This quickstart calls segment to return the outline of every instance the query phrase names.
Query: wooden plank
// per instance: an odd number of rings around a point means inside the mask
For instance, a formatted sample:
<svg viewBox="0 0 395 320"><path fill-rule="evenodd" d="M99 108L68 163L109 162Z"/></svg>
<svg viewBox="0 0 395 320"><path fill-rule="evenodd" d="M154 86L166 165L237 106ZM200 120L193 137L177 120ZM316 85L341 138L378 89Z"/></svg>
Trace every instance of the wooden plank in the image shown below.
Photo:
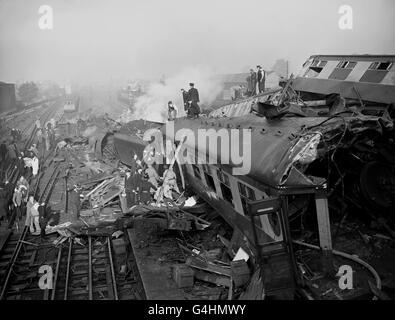
<svg viewBox="0 0 395 320"><path fill-rule="evenodd" d="M316 195L315 200L316 204L317 218L319 234L319 238L320 246L322 250L332 250L332 245L329 214L328 206L328 202L326 196Z"/></svg>

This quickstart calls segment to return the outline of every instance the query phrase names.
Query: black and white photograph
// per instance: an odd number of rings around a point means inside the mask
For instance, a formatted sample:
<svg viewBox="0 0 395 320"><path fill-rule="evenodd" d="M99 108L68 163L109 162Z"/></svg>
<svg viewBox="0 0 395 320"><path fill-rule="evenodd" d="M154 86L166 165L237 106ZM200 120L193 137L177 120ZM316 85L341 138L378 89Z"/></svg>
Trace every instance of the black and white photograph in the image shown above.
<svg viewBox="0 0 395 320"><path fill-rule="evenodd" d="M21 311L20 302L54 300L93 300L125 300L122 306L146 316L203 317L252 316L252 300L266 300L265 307L275 300L300 301L314 300L351 301L395 300L395 1L391 0L181 0L0 0L0 308L16 300ZM69 308L65 304L51 312L51 317Z"/></svg>

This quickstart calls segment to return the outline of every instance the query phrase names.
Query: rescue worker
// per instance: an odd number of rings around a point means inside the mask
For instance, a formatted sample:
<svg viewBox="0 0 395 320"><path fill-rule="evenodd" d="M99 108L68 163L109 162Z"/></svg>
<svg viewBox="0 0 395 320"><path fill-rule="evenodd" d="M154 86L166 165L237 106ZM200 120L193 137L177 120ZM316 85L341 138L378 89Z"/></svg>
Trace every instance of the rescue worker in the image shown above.
<svg viewBox="0 0 395 320"><path fill-rule="evenodd" d="M148 167L145 172L146 173L148 177L148 181L157 189L159 186L160 177L154 167L150 164L148 164Z"/></svg>
<svg viewBox="0 0 395 320"><path fill-rule="evenodd" d="M7 147L5 140L2 140L0 146L0 164L4 164L6 161L8 152Z"/></svg>
<svg viewBox="0 0 395 320"><path fill-rule="evenodd" d="M80 216L81 202L80 197L80 193L81 189L79 185L74 185L73 188L68 190L68 211L72 216L73 220L78 220Z"/></svg>
<svg viewBox="0 0 395 320"><path fill-rule="evenodd" d="M32 146L27 150L33 152L37 157L39 153L37 147L37 146L36 144L32 144Z"/></svg>
<svg viewBox="0 0 395 320"><path fill-rule="evenodd" d="M50 121L52 128L53 129L55 129L56 125L56 120L53 118L51 118Z"/></svg>
<svg viewBox="0 0 395 320"><path fill-rule="evenodd" d="M247 78L247 82L248 94L251 96L255 95L256 93L257 78L257 74L255 73L253 69L250 69L250 73L248 77Z"/></svg>
<svg viewBox="0 0 395 320"><path fill-rule="evenodd" d="M135 204L135 197L133 191L133 181L131 171L127 170L129 171L126 171L125 184L125 191L126 195L127 207L129 208Z"/></svg>
<svg viewBox="0 0 395 320"><path fill-rule="evenodd" d="M198 89L194 88L194 83L190 83L190 88L188 92L188 101L190 104L189 108L188 109L188 116L192 118L194 118L199 117L200 111L200 109L198 103L200 102L199 97Z"/></svg>
<svg viewBox="0 0 395 320"><path fill-rule="evenodd" d="M13 129L12 127L11 132L12 139L14 143L18 141L18 134L16 129L14 127Z"/></svg>
<svg viewBox="0 0 395 320"><path fill-rule="evenodd" d="M34 203L34 195L30 194L29 193L28 200L26 205L26 209L25 226L29 228L30 228L32 220L31 222L32 217L31 214L31 209Z"/></svg>
<svg viewBox="0 0 395 320"><path fill-rule="evenodd" d="M50 145L50 132L48 130L44 130L44 136L46 149L44 150L49 151L51 146Z"/></svg>
<svg viewBox="0 0 395 320"><path fill-rule="evenodd" d="M38 129L36 133L36 137L37 145L40 151L40 154L43 154L44 143L45 143L43 140L43 134L41 129Z"/></svg>
<svg viewBox="0 0 395 320"><path fill-rule="evenodd" d="M68 148L70 146L69 143L64 140L61 140L61 141L57 143L55 150L55 154L56 153L61 150L65 148Z"/></svg>
<svg viewBox="0 0 395 320"><path fill-rule="evenodd" d="M15 188L12 200L16 211L15 219L18 220L16 219L20 220L22 216L23 195L22 193L21 186L16 188Z"/></svg>
<svg viewBox="0 0 395 320"><path fill-rule="evenodd" d="M39 167L39 161L37 156L32 152L31 155L32 159L31 161L32 173L34 179L38 173Z"/></svg>
<svg viewBox="0 0 395 320"><path fill-rule="evenodd" d="M186 90L182 89L181 88L181 92L183 97L184 109L186 113L188 110L188 92Z"/></svg>
<svg viewBox="0 0 395 320"><path fill-rule="evenodd" d="M259 64L257 67L257 73L258 91L259 93L263 93L265 90L265 83L266 73Z"/></svg>
<svg viewBox="0 0 395 320"><path fill-rule="evenodd" d="M17 185L19 186L20 185L24 185L28 190L29 188L29 184L27 180L24 176L21 176L18 180L18 181Z"/></svg>
<svg viewBox="0 0 395 320"><path fill-rule="evenodd" d="M143 204L148 204L151 200L151 189L153 185L149 182L148 177L149 176L145 175L141 177L140 190L140 197L139 202Z"/></svg>
<svg viewBox="0 0 395 320"><path fill-rule="evenodd" d="M36 116L36 118L35 125L37 129L41 129L41 124L40 120L38 116Z"/></svg>
<svg viewBox="0 0 395 320"><path fill-rule="evenodd" d="M23 152L21 152L21 153L18 157L18 159L16 165L17 168L19 173L21 176L25 176L27 172L26 173L26 168L27 164L26 163L26 159ZM29 162L30 164L30 159Z"/></svg>
<svg viewBox="0 0 395 320"><path fill-rule="evenodd" d="M169 101L168 104L168 121L174 121L177 117L178 113L178 109L176 105L171 101Z"/></svg>
<svg viewBox="0 0 395 320"><path fill-rule="evenodd" d="M0 187L0 224L1 226L1 222L6 219L7 215L7 200L5 186L1 184Z"/></svg>
<svg viewBox="0 0 395 320"><path fill-rule="evenodd" d="M163 193L164 197L171 199L173 199L172 195L172 191L173 189L178 193L180 193L176 180L176 175L173 170L171 165L169 168L166 164L165 166L166 171L165 169L163 176Z"/></svg>
<svg viewBox="0 0 395 320"><path fill-rule="evenodd" d="M15 143L11 143L8 147L8 155L11 161L15 160L16 158L17 160L18 150L18 149Z"/></svg>
<svg viewBox="0 0 395 320"><path fill-rule="evenodd" d="M48 213L45 206L45 203L43 203L38 207L39 217L39 221L40 233L41 239L45 238L46 232L46 227L48 219L47 217L47 213Z"/></svg>
<svg viewBox="0 0 395 320"><path fill-rule="evenodd" d="M13 203L13 195L15 187L8 179L5 181L5 185L4 188L6 192L6 201L7 215L7 219L8 221L11 215L11 211Z"/></svg>
<svg viewBox="0 0 395 320"><path fill-rule="evenodd" d="M24 176L21 176L18 181L16 187L18 188L22 187L21 189L24 194L23 200L26 201L24 202L28 201L28 199L29 187L30 187L29 183ZM23 191L24 190L26 191Z"/></svg>
<svg viewBox="0 0 395 320"><path fill-rule="evenodd" d="M30 203L31 201L30 214L30 233L33 235L38 235L42 232L41 231L39 220L39 214L40 216L39 209L39 203L35 200L33 196L32 195L29 199Z"/></svg>
<svg viewBox="0 0 395 320"><path fill-rule="evenodd" d="M35 178L38 172L38 157L32 152L30 152L29 156L24 158L23 159L25 166L26 167L30 168L30 169L26 175L29 177Z"/></svg>
<svg viewBox="0 0 395 320"><path fill-rule="evenodd" d="M131 191L134 193L135 197L135 201L137 204L141 202L142 184L142 173L143 171L140 167L133 176L133 185L134 189Z"/></svg>
<svg viewBox="0 0 395 320"><path fill-rule="evenodd" d="M51 149L54 145L55 143L55 133L53 128L51 122L48 122L47 125L47 129L49 140L49 144Z"/></svg>
<svg viewBox="0 0 395 320"><path fill-rule="evenodd" d="M20 141L22 138L22 133L20 129L16 129L17 135L17 141Z"/></svg>

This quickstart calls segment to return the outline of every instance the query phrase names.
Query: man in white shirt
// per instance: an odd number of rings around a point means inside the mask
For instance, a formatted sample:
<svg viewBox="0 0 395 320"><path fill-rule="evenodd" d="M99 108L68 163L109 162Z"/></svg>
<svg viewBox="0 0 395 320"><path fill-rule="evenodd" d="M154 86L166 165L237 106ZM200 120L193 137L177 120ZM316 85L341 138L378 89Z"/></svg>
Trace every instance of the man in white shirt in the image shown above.
<svg viewBox="0 0 395 320"><path fill-rule="evenodd" d="M36 177L37 174L39 169L39 161L36 155L35 154L32 158L31 163L33 178Z"/></svg>
<svg viewBox="0 0 395 320"><path fill-rule="evenodd" d="M168 104L168 121L174 121L177 117L178 113L178 109L176 105L171 101L169 101Z"/></svg>

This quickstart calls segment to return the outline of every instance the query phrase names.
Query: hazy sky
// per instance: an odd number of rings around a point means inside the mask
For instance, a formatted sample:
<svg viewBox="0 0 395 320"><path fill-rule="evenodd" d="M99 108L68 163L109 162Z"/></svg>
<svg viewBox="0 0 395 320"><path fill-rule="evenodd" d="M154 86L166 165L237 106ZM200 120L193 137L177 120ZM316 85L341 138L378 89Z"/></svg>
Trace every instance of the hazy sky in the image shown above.
<svg viewBox="0 0 395 320"><path fill-rule="evenodd" d="M0 81L51 79L63 81L81 80L86 81L125 77L159 77L163 74L170 76L187 67L205 66L219 73L243 72L259 63L265 68L270 68L277 58L289 59L291 72L297 70L309 55L318 53L327 54L395 54L395 0L238 0L73 0L0 0ZM54 30L40 30L38 26L39 15L38 10L41 5L49 5L53 8ZM339 7L345 4L353 8L353 30L341 30L338 25L339 17Z"/></svg>

